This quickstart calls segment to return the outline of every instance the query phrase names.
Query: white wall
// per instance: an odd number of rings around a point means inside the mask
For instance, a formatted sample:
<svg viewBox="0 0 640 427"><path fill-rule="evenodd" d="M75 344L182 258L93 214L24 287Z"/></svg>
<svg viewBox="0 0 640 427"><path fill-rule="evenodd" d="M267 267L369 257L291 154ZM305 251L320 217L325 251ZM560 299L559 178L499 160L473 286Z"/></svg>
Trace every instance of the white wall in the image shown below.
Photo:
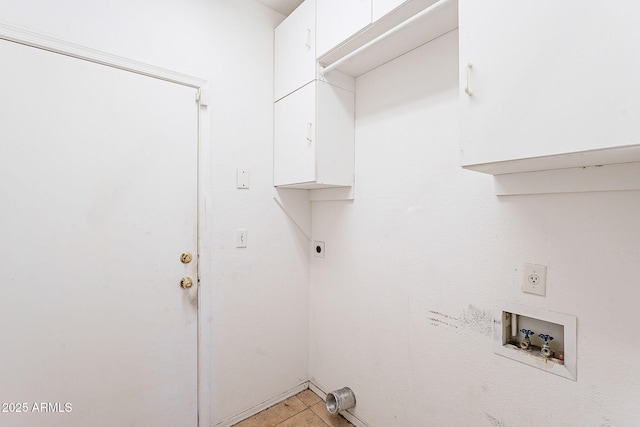
<svg viewBox="0 0 640 427"><path fill-rule="evenodd" d="M353 202L314 202L312 213L313 237L326 242L326 258L311 258L310 369L312 381L327 392L347 385L354 390L358 401L354 413L371 427L480 426L638 426L640 388L638 314L640 263L640 191L501 197L493 196L492 177L459 168L458 81L457 32L453 32L358 78L356 105L356 196ZM500 299L578 316L578 378L575 382L493 354L491 333L492 313ZM548 265L548 285L546 298L521 293L520 268L524 262Z"/></svg>
<svg viewBox="0 0 640 427"><path fill-rule="evenodd" d="M205 304L211 308L202 327L210 333L203 341L208 359L203 361L203 380L211 389L201 397L206 404L200 409L204 425L213 425L289 390L307 380L308 296L308 244L273 200L272 169L273 29L284 17L252 0L184 0L180 1L110 0L88 1L0 0L0 19L4 22L100 50L209 80L211 84L210 131L211 173L207 201L204 270L212 273L202 283ZM235 167L246 167L251 169L251 190L236 190ZM249 248L235 249L235 231L238 227L249 230ZM295 207L304 210L305 204Z"/></svg>

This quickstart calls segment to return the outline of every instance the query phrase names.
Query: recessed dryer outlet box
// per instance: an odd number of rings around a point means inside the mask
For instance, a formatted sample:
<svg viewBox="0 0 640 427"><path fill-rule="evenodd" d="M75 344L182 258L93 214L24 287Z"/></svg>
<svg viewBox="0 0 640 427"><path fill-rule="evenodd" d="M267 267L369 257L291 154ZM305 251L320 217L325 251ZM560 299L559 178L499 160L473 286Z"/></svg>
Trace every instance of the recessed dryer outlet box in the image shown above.
<svg viewBox="0 0 640 427"><path fill-rule="evenodd" d="M501 302L495 313L494 324L494 353L575 381L577 377L577 327L577 321L575 316L540 309L506 302Z"/></svg>
<svg viewBox="0 0 640 427"><path fill-rule="evenodd" d="M325 258L325 243L322 241L314 241L313 244L313 252L315 257Z"/></svg>

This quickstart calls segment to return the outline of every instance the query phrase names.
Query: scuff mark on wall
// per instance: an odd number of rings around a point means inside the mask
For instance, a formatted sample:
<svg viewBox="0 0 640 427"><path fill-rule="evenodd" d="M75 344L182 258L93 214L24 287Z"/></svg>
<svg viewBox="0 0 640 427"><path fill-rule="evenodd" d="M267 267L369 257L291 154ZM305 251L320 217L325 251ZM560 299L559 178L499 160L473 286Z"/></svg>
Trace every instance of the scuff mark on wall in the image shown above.
<svg viewBox="0 0 640 427"><path fill-rule="evenodd" d="M486 336L492 336L492 329L493 317L490 311L483 310L470 304L467 308L463 310L462 323L463 328L479 333Z"/></svg>
<svg viewBox="0 0 640 427"><path fill-rule="evenodd" d="M454 329L462 329L488 336L492 336L493 318L492 312L481 309L472 305L470 305L463 310L462 316L457 317L441 312L433 310L428 311L427 319L432 326L442 326Z"/></svg>
<svg viewBox="0 0 640 427"><path fill-rule="evenodd" d="M492 426L499 427L508 427L508 425L487 413L485 411L485 414L487 417Z"/></svg>
<svg viewBox="0 0 640 427"><path fill-rule="evenodd" d="M611 420L609 418L605 417L603 417L603 421L600 427L612 427Z"/></svg>
<svg viewBox="0 0 640 427"><path fill-rule="evenodd" d="M442 326L449 327L454 329L458 329L458 324L459 318L443 313L437 311L429 310L430 315L427 318L432 326Z"/></svg>

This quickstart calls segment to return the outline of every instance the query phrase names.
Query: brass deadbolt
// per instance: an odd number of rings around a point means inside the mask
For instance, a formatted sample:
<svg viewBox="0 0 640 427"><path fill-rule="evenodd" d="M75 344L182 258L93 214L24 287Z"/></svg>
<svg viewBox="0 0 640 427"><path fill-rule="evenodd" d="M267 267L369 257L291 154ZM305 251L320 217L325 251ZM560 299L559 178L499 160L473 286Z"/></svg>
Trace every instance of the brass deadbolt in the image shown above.
<svg viewBox="0 0 640 427"><path fill-rule="evenodd" d="M193 280L189 277L185 277L181 279L180 286L184 289L188 289L192 287L193 285Z"/></svg>
<svg viewBox="0 0 640 427"><path fill-rule="evenodd" d="M180 261L184 264L187 264L191 262L193 258L192 254L188 252L184 252L180 257Z"/></svg>

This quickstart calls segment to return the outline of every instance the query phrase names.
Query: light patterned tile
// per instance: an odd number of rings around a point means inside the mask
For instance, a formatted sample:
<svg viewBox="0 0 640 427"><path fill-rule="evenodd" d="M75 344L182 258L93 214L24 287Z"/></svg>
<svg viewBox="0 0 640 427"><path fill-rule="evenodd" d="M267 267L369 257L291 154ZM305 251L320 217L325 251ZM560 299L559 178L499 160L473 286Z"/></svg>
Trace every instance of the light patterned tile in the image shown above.
<svg viewBox="0 0 640 427"><path fill-rule="evenodd" d="M265 427L269 426L267 419L266 411L263 411L253 416L233 425L232 427Z"/></svg>
<svg viewBox="0 0 640 427"><path fill-rule="evenodd" d="M326 408L325 402L320 402L311 407L311 410L317 415L328 425L332 427L345 427L352 426L352 424L339 414L331 414Z"/></svg>
<svg viewBox="0 0 640 427"><path fill-rule="evenodd" d="M309 389L308 389L303 391L296 395L307 407L310 407L322 401L322 399L311 390Z"/></svg>
<svg viewBox="0 0 640 427"><path fill-rule="evenodd" d="M307 409L306 405L301 400L294 396L269 408L235 425L234 427L273 427L299 413Z"/></svg>
<svg viewBox="0 0 640 427"><path fill-rule="evenodd" d="M295 395L278 404L270 409L275 409L275 412L287 418L292 416L307 409L305 404L299 399Z"/></svg>
<svg viewBox="0 0 640 427"><path fill-rule="evenodd" d="M277 427L327 427L326 423L312 411L308 409L277 425Z"/></svg>

